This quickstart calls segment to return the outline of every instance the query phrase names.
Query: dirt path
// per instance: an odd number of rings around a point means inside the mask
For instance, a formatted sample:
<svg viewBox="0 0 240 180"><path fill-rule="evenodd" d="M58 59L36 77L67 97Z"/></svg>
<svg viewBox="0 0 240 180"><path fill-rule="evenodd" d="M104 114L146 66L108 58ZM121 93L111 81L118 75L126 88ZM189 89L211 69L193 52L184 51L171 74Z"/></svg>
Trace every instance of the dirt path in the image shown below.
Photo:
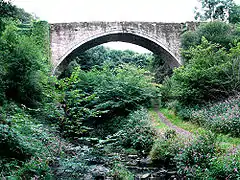
<svg viewBox="0 0 240 180"><path fill-rule="evenodd" d="M158 115L161 121L166 125L172 129L174 129L177 133L182 135L185 136L189 137L193 135L190 133L190 132L183 129L171 123L158 109L159 108L154 108L154 110Z"/></svg>

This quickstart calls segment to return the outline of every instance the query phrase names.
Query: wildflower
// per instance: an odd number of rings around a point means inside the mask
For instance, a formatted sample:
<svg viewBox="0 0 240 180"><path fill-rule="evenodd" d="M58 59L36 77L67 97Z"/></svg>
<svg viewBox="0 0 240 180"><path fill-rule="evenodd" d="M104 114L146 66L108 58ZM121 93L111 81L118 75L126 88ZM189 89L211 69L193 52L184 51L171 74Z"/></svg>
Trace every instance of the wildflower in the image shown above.
<svg viewBox="0 0 240 180"><path fill-rule="evenodd" d="M236 172L238 172L237 168L234 168L234 172L238 173Z"/></svg>

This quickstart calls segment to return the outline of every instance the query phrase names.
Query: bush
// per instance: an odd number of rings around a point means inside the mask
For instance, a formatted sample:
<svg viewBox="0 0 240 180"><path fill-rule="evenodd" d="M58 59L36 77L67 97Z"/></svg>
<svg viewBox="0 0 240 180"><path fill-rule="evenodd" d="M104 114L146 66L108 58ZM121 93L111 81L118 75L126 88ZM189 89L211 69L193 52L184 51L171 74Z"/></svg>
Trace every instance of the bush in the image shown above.
<svg viewBox="0 0 240 180"><path fill-rule="evenodd" d="M4 64L1 60L0 62L0 105L2 105L4 100L5 100L5 88L6 90L5 78L4 78L6 74L6 69L4 68ZM1 45L1 41L0 43Z"/></svg>
<svg viewBox="0 0 240 180"><path fill-rule="evenodd" d="M176 114L184 120L188 120L192 121L193 120L194 123L200 124L202 123L198 123L197 119L195 122L195 118L192 116L192 110L194 109L190 108L192 107L182 106L177 112ZM193 117L194 119L192 119Z"/></svg>
<svg viewBox="0 0 240 180"><path fill-rule="evenodd" d="M125 121L127 121L126 122L121 129L117 134L119 134L118 139L120 143L123 147L129 148L133 148L139 151L139 152L143 152L146 153L150 151L155 139L156 133L151 124L150 116L149 115L146 109L140 109L129 114Z"/></svg>
<svg viewBox="0 0 240 180"><path fill-rule="evenodd" d="M22 103L28 106L33 106L43 101L43 89L44 85L43 82L47 75L49 68L48 64L47 55L45 57L44 53L47 48L41 47L39 42L36 38L35 34L33 33L29 35L22 34L19 30L15 23L9 22L5 30L0 38L0 50L1 72L3 76L0 80L0 84L3 88L4 93L0 93L0 97L6 96L6 98L11 99L19 103ZM2 84L3 80L6 81Z"/></svg>
<svg viewBox="0 0 240 180"><path fill-rule="evenodd" d="M80 72L81 72L79 68L78 70L73 73L72 74L69 78L66 78L59 81L58 84L60 92L60 96L59 100L62 104L59 110L60 115L57 123L58 123L61 129L65 136L80 136L87 132L86 131L83 127L83 121L89 120L91 118L98 116L100 113L100 111L95 111L90 109L92 103L95 99L97 95L86 92L80 88L77 88L81 80L79 77Z"/></svg>
<svg viewBox="0 0 240 180"><path fill-rule="evenodd" d="M178 114L186 119L199 124L206 127L207 128L219 133L229 134L232 136L239 137L240 135L240 112L239 110L240 106L239 102L240 100L240 96L236 94L236 96L229 97L228 99L222 100L218 102L208 102L210 103L203 105L205 106L186 107L182 107Z"/></svg>
<svg viewBox="0 0 240 180"><path fill-rule="evenodd" d="M28 109L25 107L20 108L16 104L12 103L7 103L4 107L0 107L1 118L0 121L0 147L1 145L0 154L0 172L3 177L21 178L28 179L32 177L48 177L50 174L50 162L52 162L54 153L56 153L58 148L58 142L54 138L54 137L47 132L47 128L43 128L43 124L39 124L36 119L32 118L32 116L27 113ZM51 129L52 133L54 130L54 126Z"/></svg>
<svg viewBox="0 0 240 180"><path fill-rule="evenodd" d="M49 160L45 159L32 158L30 161L24 164L23 165L16 173L16 176L14 177L21 177L23 179L28 179L30 177L40 177L46 179L51 179L53 176L51 169L49 165Z"/></svg>
<svg viewBox="0 0 240 180"><path fill-rule="evenodd" d="M113 167L113 168L109 174L111 176L115 179L118 180L134 180L134 175L121 164L119 163L115 163Z"/></svg>
<svg viewBox="0 0 240 180"><path fill-rule="evenodd" d="M173 72L172 68L170 67L164 59L165 58L159 55L153 55L153 58L151 64L150 63L151 68L151 72L155 73L154 74L154 79L156 83L161 84L164 80L167 77L171 76Z"/></svg>
<svg viewBox="0 0 240 180"><path fill-rule="evenodd" d="M229 54L223 49L218 49L218 45L209 43L204 37L203 39L203 43L195 48L191 48L188 52L192 54L192 57L187 65L175 69L170 81L167 81L162 85L168 87L170 82L171 87L170 92L166 92L166 93L170 99L178 100L183 104L189 105L190 104L202 103L206 102L210 100L216 100L234 93L238 88L233 89L232 84L238 84L240 79L234 78L229 78L231 73L231 75L235 74L235 71L232 71L232 62ZM169 88L161 88L164 90L169 90Z"/></svg>
<svg viewBox="0 0 240 180"><path fill-rule="evenodd" d="M124 113L132 110L140 105L147 106L150 104L150 100L156 96L156 88L151 84L152 78L146 76L146 71L129 65L124 65L111 70L109 67L105 67L102 72L95 72L95 76L99 79L95 80L95 84L96 88L95 92L99 98L96 104L96 109L106 110L113 114L117 114L120 112Z"/></svg>
<svg viewBox="0 0 240 180"><path fill-rule="evenodd" d="M33 16L31 14L27 13L22 9L18 8L14 5L13 5L11 1L8 1L0 0L0 15L1 13L0 22L0 35L5 30L5 26L7 25L9 20L19 21L23 23L27 23L33 20Z"/></svg>
<svg viewBox="0 0 240 180"><path fill-rule="evenodd" d="M80 66L82 70L88 71L94 68L101 69L103 68L105 63L109 63L112 67L116 67L122 64L128 63L142 68L147 68L152 58L152 54L140 54L130 50L121 51L119 50L110 49L103 46L97 46L84 52L79 51L72 53L68 58L68 62L72 61L76 62L74 64L70 64L62 75L63 76L68 76L73 72L71 66Z"/></svg>
<svg viewBox="0 0 240 180"><path fill-rule="evenodd" d="M228 50L233 47L235 43L239 41L238 32L236 27L230 24L228 24L224 22L219 21L215 21L213 22L203 23L198 27L196 31L188 31L184 33L181 37L181 45L184 50L187 50L202 43L201 39L204 37L210 42L214 44L219 44L221 49L222 47L226 48Z"/></svg>
<svg viewBox="0 0 240 180"><path fill-rule="evenodd" d="M181 53L185 61L185 65L175 69L172 77L164 81L162 89L163 102L178 100L182 105L190 105L203 104L209 101L222 99L234 94L240 90L239 69L240 44L236 43L239 41L238 30L230 25L222 22L212 22L203 24L194 32L186 32L182 37L182 46L183 48Z"/></svg>
<svg viewBox="0 0 240 180"><path fill-rule="evenodd" d="M200 135L198 137L181 149L175 157L176 165L177 163L178 173L182 176L184 176L188 178L192 178L196 177L200 178L200 177L210 166L211 160L214 156L216 152L216 147L217 147L216 143L216 139L215 135L210 132L208 132L208 133Z"/></svg>
<svg viewBox="0 0 240 180"><path fill-rule="evenodd" d="M217 21L213 21L215 22L203 23L195 30L197 31L188 31L182 34L181 39L181 45L182 49L181 54L183 58L184 65L188 64L189 60L193 58L193 54L190 53L189 50L198 46L202 44L203 42L203 37L208 41L213 44L218 44L218 49L224 48L228 53L233 46L234 48L239 40L240 40L239 35L238 28L230 24L223 22Z"/></svg>
<svg viewBox="0 0 240 180"><path fill-rule="evenodd" d="M235 42L239 40L239 38L240 37L236 36L237 29L236 31L235 27L230 24L228 24L224 22L218 21L213 21L215 22L211 22L204 24L202 24L198 29L196 33L197 33L200 38L200 39L204 36L208 41L212 43L216 43L220 45L228 50L233 46Z"/></svg>
<svg viewBox="0 0 240 180"><path fill-rule="evenodd" d="M178 152L180 148L182 148L184 145L183 140L187 141L186 140L179 137L176 137L176 134L172 132L167 131L166 133L165 131L165 137L162 137L155 141L150 152L150 156L154 163L160 163L164 162L165 165L169 165L172 161L173 163L173 159Z"/></svg>
<svg viewBox="0 0 240 180"><path fill-rule="evenodd" d="M209 169L207 173L207 176L218 179L227 179L231 180L238 179L240 178L240 171L239 173L240 167L240 153L239 148L234 147L228 152L223 154L218 157L214 157L211 161Z"/></svg>
<svg viewBox="0 0 240 180"><path fill-rule="evenodd" d="M186 32L182 34L181 39L181 47L185 50L189 49L194 46L199 45L201 41L201 37L199 37L199 35L196 31L192 32L194 31L186 31ZM183 57L187 57L186 55Z"/></svg>
<svg viewBox="0 0 240 180"><path fill-rule="evenodd" d="M151 77L146 76L146 71L130 65L122 65L113 69L109 66L105 65L102 70L94 69L86 72L77 68L69 78L62 79L59 83L59 89L63 92L62 101L67 119L63 120L63 127L65 127L67 131L78 132L81 128L82 122L86 122L89 120L110 119L116 116L126 116L131 111L142 105L147 107L150 103L150 100L156 96L158 90L151 83Z"/></svg>
<svg viewBox="0 0 240 180"><path fill-rule="evenodd" d="M0 145L1 147L0 151L1 157L8 158L14 158L20 160L25 160L30 157L33 153L30 147L29 147L25 144L24 143L22 136L18 134L8 125L6 125L0 124Z"/></svg>

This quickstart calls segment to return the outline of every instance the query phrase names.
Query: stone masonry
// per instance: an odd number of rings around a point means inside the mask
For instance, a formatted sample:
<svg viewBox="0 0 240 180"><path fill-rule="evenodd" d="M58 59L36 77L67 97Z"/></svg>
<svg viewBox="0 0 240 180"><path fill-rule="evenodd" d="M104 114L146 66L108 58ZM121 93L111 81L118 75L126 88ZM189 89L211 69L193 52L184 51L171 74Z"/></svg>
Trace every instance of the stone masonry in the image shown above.
<svg viewBox="0 0 240 180"><path fill-rule="evenodd" d="M185 30L190 29L194 30L196 27L196 23L191 22L183 23L171 23L149 22L80 22L78 23L61 23L51 24L50 35L52 56L53 72L57 71L64 68L67 64L67 57L75 51L84 51L88 49L106 42L115 41L120 41L132 43L144 47L157 54L163 54L169 62L170 65L174 67L181 65L180 50L180 36Z"/></svg>

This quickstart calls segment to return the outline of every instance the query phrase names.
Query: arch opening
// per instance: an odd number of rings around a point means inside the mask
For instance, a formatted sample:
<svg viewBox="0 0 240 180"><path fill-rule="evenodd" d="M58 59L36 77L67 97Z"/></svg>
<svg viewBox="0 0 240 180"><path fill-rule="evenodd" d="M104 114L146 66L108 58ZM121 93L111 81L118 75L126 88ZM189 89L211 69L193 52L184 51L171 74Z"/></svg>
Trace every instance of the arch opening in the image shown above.
<svg viewBox="0 0 240 180"><path fill-rule="evenodd" d="M112 33L99 36L90 38L85 41L81 42L77 45L68 51L59 61L59 62L52 72L56 75L57 75L61 74L71 61L77 52L83 52L94 47L105 43L112 42L124 42L134 44L142 47L147 49L153 53L157 55L161 55L169 66L172 68L180 66L180 64L178 60L174 55L174 54L167 50L164 46L159 43L149 39L149 38L138 35L131 33L125 33L122 32L118 33Z"/></svg>

